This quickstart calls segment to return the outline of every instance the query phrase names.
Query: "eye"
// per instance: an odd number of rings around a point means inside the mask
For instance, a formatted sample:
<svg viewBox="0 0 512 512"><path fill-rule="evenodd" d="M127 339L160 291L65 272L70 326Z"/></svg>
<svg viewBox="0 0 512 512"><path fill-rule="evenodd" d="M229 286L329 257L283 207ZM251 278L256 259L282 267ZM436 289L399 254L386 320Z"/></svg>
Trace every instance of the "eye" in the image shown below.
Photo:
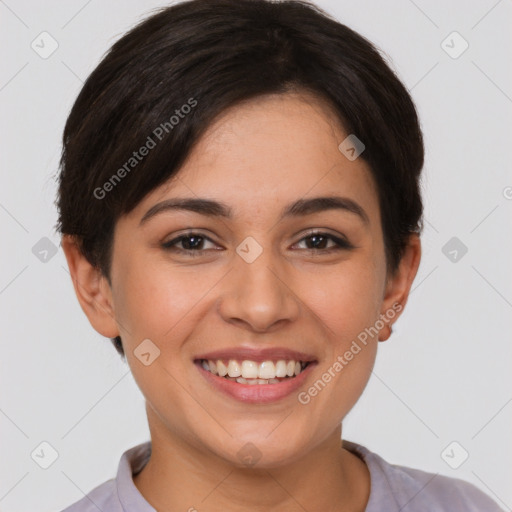
<svg viewBox="0 0 512 512"><path fill-rule="evenodd" d="M352 244L346 240L324 232L312 232L300 240L297 245L305 242L306 247L304 249L311 252L320 252L329 253L332 251L355 248ZM329 241L332 244L329 246Z"/></svg>
<svg viewBox="0 0 512 512"><path fill-rule="evenodd" d="M167 242L162 243L162 247L166 250L188 255L195 257L200 255L209 248L204 245L210 243L214 246L209 249L219 249L211 239L199 233L190 232L175 238ZM334 251L351 249L355 247L351 243L344 239L324 232L313 232L302 238L296 245L305 243L306 247L302 247L303 250L313 253L330 253Z"/></svg>
<svg viewBox="0 0 512 512"><path fill-rule="evenodd" d="M199 256L203 250L205 250L204 244L208 242L212 243L216 247L217 247L209 238L198 233L187 233L162 244L162 247L167 250L170 250L175 252L188 254L192 256ZM179 247L180 244L183 247Z"/></svg>

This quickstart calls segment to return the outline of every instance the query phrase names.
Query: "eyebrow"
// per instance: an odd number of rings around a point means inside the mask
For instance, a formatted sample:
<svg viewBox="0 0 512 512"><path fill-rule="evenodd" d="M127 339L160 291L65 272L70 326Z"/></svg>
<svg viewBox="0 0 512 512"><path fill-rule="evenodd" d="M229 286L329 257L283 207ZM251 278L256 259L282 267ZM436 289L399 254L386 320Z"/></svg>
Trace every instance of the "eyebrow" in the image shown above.
<svg viewBox="0 0 512 512"><path fill-rule="evenodd" d="M367 225L369 224L369 218L364 209L356 202L349 198L337 196L327 196L307 199L300 199L286 206L281 213L281 218L296 217L304 216L324 211L336 209L341 210L355 214ZM209 199L203 198L173 198L158 203L151 207L143 216L140 221L139 226L145 223L156 215L166 211L186 210L206 216L221 217L228 219L233 218L233 213L231 208L224 203Z"/></svg>

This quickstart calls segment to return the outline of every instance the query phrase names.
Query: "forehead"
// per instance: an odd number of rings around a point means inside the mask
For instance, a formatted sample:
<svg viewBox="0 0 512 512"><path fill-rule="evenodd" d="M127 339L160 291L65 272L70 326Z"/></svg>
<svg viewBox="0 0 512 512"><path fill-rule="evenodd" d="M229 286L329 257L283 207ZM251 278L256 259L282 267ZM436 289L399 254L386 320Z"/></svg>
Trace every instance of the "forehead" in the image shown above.
<svg viewBox="0 0 512 512"><path fill-rule="evenodd" d="M165 184L148 195L136 209L134 213L140 217L151 205L169 197L209 197L231 205L235 212L248 212L252 215L264 211L271 213L298 199L316 196L343 195L360 203L369 215L378 215L378 200L375 185L367 163L361 158L351 161L337 147L349 135L326 102L308 93L289 93L278 95L269 95L246 101L227 110L217 118L195 145L179 172Z"/></svg>

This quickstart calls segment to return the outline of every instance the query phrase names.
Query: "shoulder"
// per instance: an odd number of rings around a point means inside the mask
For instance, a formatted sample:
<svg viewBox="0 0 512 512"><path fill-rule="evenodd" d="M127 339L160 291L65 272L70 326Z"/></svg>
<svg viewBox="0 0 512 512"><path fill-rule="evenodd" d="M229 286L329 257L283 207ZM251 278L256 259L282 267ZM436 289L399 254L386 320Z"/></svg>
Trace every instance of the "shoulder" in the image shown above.
<svg viewBox="0 0 512 512"><path fill-rule="evenodd" d="M503 512L489 496L472 484L464 480L402 466L389 464L384 467L394 492L405 504L410 502L409 508L405 507L404 512L410 510L458 512Z"/></svg>
<svg viewBox="0 0 512 512"><path fill-rule="evenodd" d="M151 442L144 442L125 451L119 461L116 477L106 481L95 488L82 498L60 512L125 512L129 511L146 512L157 512L147 502L135 486L133 480L133 475L139 472L148 461L151 453Z"/></svg>
<svg viewBox="0 0 512 512"><path fill-rule="evenodd" d="M117 489L115 479L111 479L99 485L82 498L60 512L98 512L98 510L112 512L124 512L117 497Z"/></svg>
<svg viewBox="0 0 512 512"><path fill-rule="evenodd" d="M355 443L344 441L344 447L361 456L369 468L371 480L371 489L367 512L380 511L383 500L387 500L389 509L406 512L504 512L491 498L474 485L461 479L445 476L387 462L383 458L364 447Z"/></svg>

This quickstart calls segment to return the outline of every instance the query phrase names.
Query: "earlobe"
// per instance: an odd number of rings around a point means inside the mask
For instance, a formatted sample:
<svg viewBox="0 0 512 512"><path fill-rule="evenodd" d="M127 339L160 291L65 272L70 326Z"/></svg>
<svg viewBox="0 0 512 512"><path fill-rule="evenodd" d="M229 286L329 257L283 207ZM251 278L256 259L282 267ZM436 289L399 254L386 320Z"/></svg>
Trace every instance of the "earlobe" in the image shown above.
<svg viewBox="0 0 512 512"><path fill-rule="evenodd" d="M119 335L119 330L115 318L111 290L106 278L99 269L95 268L85 257L81 252L74 237L67 235L63 235L61 245L65 254L72 280L75 292L82 309L88 318L94 329L105 337L113 338Z"/></svg>
<svg viewBox="0 0 512 512"><path fill-rule="evenodd" d="M387 325L380 330L378 338L378 341L382 342L388 340L392 333L392 319Z"/></svg>
<svg viewBox="0 0 512 512"><path fill-rule="evenodd" d="M418 270L421 258L421 243L419 235L414 233L410 235L408 242L398 268L394 275L387 279L381 312L381 316L386 324L379 332L379 341L385 341L391 336L392 330L392 323L396 321L403 311L407 302L410 291Z"/></svg>

